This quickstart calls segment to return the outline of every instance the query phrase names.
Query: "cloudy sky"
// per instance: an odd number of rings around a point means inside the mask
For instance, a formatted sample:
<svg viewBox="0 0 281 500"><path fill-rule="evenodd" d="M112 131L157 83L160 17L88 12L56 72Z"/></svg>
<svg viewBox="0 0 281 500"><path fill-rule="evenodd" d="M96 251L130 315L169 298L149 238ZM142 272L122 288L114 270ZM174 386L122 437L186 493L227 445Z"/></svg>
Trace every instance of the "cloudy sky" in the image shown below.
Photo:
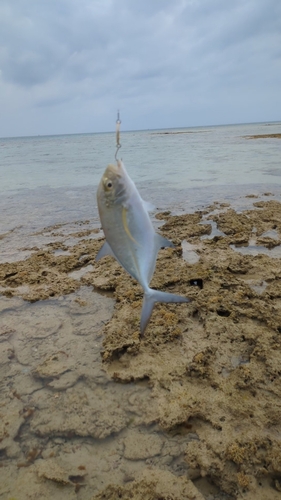
<svg viewBox="0 0 281 500"><path fill-rule="evenodd" d="M114 130L117 108L121 110L122 130L206 125L281 120L281 0L10 0L0 0L0 137L11 136L93 132Z"/></svg>

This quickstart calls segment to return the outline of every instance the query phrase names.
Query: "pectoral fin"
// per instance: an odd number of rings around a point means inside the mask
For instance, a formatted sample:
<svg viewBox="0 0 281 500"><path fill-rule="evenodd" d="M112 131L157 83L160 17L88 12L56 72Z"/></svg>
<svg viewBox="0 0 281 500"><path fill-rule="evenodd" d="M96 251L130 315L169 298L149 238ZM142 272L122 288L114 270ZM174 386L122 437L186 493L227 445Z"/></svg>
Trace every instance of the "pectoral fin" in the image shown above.
<svg viewBox="0 0 281 500"><path fill-rule="evenodd" d="M143 206L144 208L147 212L151 212L155 211L155 206L153 204L142 199Z"/></svg>
<svg viewBox="0 0 281 500"><path fill-rule="evenodd" d="M115 259L115 257L111 249L111 248L107 242L105 240L105 242L101 248L100 249L97 255L95 260L97 261L101 259L103 257L108 255L114 257Z"/></svg>

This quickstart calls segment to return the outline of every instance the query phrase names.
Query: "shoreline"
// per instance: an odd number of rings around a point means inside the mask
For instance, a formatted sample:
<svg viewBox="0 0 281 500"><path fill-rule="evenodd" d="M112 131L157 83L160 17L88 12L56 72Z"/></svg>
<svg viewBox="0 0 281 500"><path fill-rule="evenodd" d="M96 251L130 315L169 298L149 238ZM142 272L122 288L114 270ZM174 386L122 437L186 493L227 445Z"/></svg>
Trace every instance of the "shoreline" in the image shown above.
<svg viewBox="0 0 281 500"><path fill-rule="evenodd" d="M219 499L276 500L280 494L278 478L281 474L280 413L281 386L279 372L279 358L281 323L281 233L281 203L270 193L261 200L249 191L246 202L253 205L240 212L226 202L217 202L193 212L174 215L166 211L155 215L161 234L174 241L176 248L160 251L151 287L185 295L193 299L191 304L157 304L143 339L139 339L139 320L143 294L141 288L109 256L95 264L94 258L100 246L102 233L88 219L65 226L57 224L43 229L44 235L37 234L38 244L24 260L0 265L0 308L4 326L0 327L3 425L0 430L4 482L0 487L0 493L16 497L20 492L47 495L55 499L116 499L117 493L138 500L150 491L155 498L173 491L176 500L195 497L202 500L209 491ZM203 289L190 285L190 280L203 279ZM165 491L161 490L159 483L165 484Z"/></svg>

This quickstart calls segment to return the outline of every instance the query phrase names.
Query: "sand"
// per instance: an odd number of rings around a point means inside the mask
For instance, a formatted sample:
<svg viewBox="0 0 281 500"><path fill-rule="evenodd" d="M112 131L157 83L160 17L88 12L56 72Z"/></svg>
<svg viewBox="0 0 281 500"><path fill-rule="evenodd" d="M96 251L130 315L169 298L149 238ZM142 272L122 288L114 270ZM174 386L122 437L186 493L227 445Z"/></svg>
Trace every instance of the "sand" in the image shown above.
<svg viewBox="0 0 281 500"><path fill-rule="evenodd" d="M280 370L281 326L281 203L269 198L262 201L252 196L252 208L239 212L226 204L216 203L196 213L175 216L168 212L157 214L161 233L175 243L175 248L161 250L151 285L155 288L185 295L193 300L187 304L157 304L144 337L140 338L139 323L143 291L112 258L107 257L95 264L95 256L103 241L101 232L91 228L88 220L76 233L66 235L59 226L43 229L49 240L42 247L23 248L25 259L0 265L0 368L1 372L0 427L0 498L13 500L42 499L68 499L203 500L278 500L281 494L281 393Z"/></svg>

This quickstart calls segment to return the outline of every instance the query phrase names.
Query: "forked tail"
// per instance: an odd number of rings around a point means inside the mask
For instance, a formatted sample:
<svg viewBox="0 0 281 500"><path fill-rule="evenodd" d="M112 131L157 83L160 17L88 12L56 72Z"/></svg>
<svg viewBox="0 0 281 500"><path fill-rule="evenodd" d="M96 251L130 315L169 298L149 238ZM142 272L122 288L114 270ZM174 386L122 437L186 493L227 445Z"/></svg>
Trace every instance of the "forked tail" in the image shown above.
<svg viewBox="0 0 281 500"><path fill-rule="evenodd" d="M151 289L148 289L144 294L143 304L142 309L140 327L141 333L141 337L144 333L151 316L154 305L156 302L171 303L190 302L190 299L174 294L164 292Z"/></svg>

